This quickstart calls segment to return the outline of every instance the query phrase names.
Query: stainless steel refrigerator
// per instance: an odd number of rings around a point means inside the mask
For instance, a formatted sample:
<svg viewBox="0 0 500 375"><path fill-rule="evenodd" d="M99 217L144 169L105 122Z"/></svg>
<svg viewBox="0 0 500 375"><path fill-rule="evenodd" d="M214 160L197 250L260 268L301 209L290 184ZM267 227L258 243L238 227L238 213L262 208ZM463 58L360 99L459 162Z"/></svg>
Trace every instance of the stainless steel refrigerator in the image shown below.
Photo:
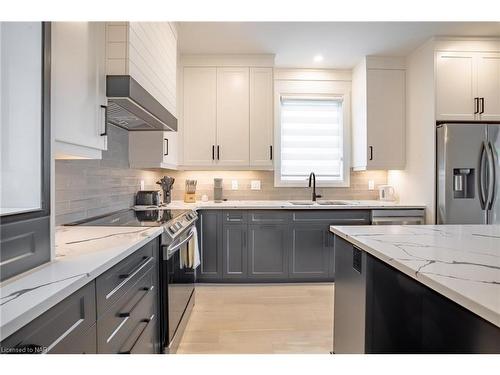
<svg viewBox="0 0 500 375"><path fill-rule="evenodd" d="M438 125L437 130L437 201L436 220L438 224L500 224L500 206L499 187L500 166L499 162L500 144L500 124L468 123L450 123Z"/></svg>

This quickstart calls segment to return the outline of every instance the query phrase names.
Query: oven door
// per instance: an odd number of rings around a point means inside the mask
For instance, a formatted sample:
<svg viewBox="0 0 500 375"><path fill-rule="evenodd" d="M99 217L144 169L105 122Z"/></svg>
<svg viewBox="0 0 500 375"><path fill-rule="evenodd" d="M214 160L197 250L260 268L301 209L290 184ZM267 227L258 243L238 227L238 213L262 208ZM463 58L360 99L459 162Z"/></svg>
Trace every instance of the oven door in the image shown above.
<svg viewBox="0 0 500 375"><path fill-rule="evenodd" d="M165 340L168 333L168 342L165 342L166 347L170 345L176 333L194 291L195 274L195 270L184 265L188 257L188 245L193 233L190 228L174 242L164 250L164 254L166 270L167 305L168 317L168 327L165 333Z"/></svg>

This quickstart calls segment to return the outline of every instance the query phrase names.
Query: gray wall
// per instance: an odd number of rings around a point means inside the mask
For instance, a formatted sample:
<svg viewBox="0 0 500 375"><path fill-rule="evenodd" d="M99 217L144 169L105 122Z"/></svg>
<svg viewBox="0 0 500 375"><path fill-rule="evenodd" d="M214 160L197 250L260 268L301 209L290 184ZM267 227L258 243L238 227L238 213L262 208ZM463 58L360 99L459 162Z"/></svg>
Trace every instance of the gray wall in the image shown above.
<svg viewBox="0 0 500 375"><path fill-rule="evenodd" d="M102 160L55 160L55 219L56 225L62 224L130 207L133 203L135 193L140 187L140 181L144 179L146 189L159 188L155 183L158 176L157 172L130 169L128 159L128 132L108 123L108 150L103 152Z"/></svg>

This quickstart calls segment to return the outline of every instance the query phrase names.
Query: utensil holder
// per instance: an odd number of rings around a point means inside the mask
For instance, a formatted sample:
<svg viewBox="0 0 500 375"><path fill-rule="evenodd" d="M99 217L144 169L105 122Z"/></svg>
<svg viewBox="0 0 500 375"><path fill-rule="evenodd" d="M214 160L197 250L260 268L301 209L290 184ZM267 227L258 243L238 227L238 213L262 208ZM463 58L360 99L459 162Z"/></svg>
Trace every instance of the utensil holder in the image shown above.
<svg viewBox="0 0 500 375"><path fill-rule="evenodd" d="M195 203L196 201L196 194L194 193L190 193L186 192L184 195L184 202L187 203Z"/></svg>
<svg viewBox="0 0 500 375"><path fill-rule="evenodd" d="M163 190L163 204L167 204L171 203L171 191L169 190Z"/></svg>

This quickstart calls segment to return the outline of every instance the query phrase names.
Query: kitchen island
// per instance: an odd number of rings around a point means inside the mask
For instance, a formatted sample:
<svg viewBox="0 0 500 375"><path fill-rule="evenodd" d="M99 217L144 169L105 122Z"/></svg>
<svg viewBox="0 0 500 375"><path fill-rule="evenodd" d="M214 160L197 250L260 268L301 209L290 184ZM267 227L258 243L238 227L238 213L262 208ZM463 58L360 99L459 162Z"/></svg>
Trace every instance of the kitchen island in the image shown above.
<svg viewBox="0 0 500 375"><path fill-rule="evenodd" d="M334 353L500 353L500 226L472 225L426 225L417 226L331 226L330 230L335 234L335 264Z"/></svg>

